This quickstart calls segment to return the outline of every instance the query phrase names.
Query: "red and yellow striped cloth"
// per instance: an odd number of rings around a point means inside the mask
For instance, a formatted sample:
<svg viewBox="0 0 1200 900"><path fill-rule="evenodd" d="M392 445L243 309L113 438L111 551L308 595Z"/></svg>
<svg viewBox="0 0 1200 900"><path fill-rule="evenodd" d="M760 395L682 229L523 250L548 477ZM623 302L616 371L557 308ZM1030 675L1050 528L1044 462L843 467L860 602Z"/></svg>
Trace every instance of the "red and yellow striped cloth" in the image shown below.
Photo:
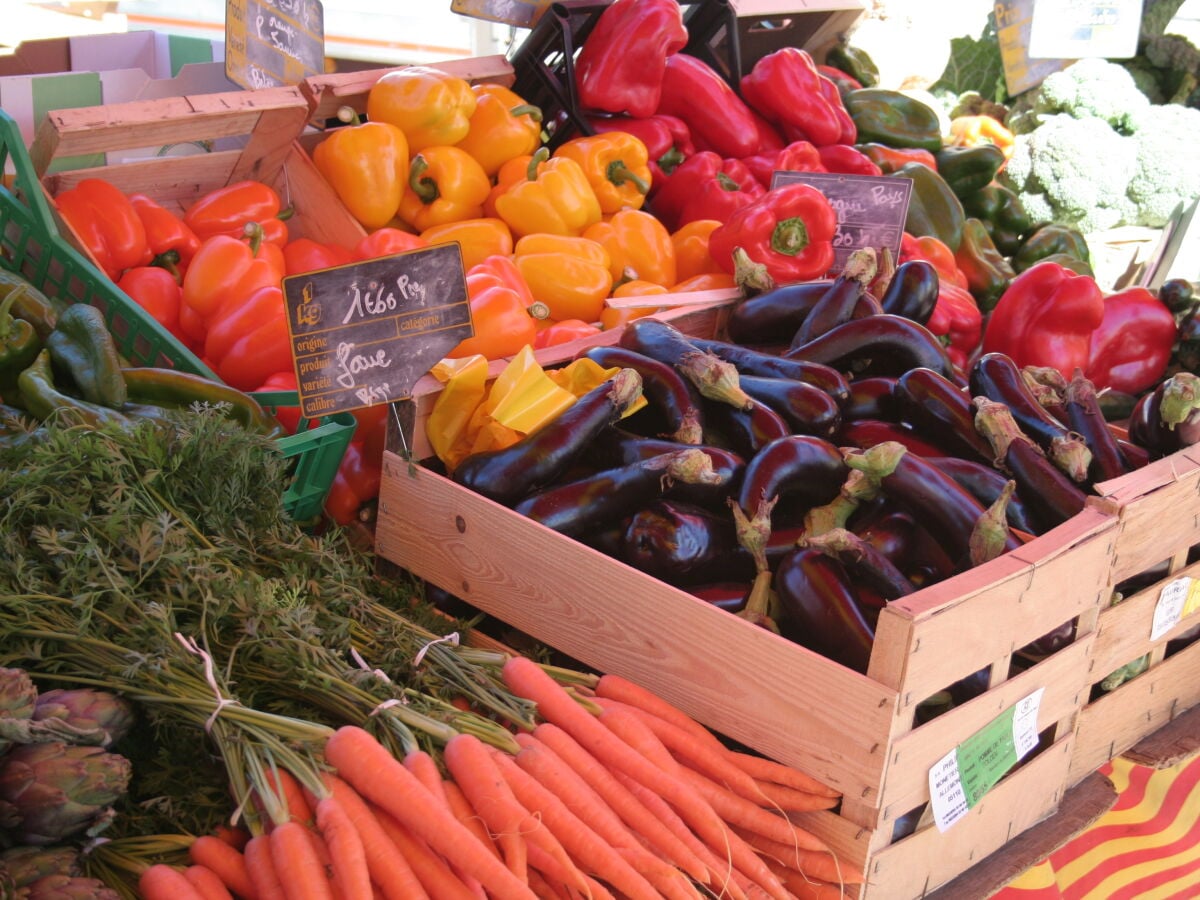
<svg viewBox="0 0 1200 900"><path fill-rule="evenodd" d="M1157 770L1119 758L1101 769L1119 791L1115 805L1084 832L994 896L993 900L1182 900L1200 897L1200 754L1169 768Z"/></svg>

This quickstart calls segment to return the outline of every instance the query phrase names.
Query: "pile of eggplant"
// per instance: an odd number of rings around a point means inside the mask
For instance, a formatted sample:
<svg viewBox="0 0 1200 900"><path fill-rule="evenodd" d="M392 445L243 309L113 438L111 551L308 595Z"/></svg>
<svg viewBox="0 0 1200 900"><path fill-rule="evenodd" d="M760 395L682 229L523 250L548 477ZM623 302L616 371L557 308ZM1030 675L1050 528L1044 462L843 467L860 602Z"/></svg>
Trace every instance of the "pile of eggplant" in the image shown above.
<svg viewBox="0 0 1200 900"><path fill-rule="evenodd" d="M1168 447L1174 430L1155 427L1157 406L1144 413L1146 438L1139 444L1108 423L1094 387L1079 371L1023 370L1002 354L984 354L965 372L955 370L938 339L925 327L939 294L934 267L917 259L897 266L884 289L871 290L874 260L857 260L835 279L780 287L739 302L728 317L724 339L697 339L652 316L629 323L615 346L593 346L585 356L620 373L585 396L558 418L511 447L470 456L451 473L454 480L541 523L858 671L866 671L879 612L888 602L986 561L1060 524L1083 509L1093 484L1134 470ZM1036 657L1072 641L1072 621L1024 649ZM639 395L647 402L630 415Z"/></svg>

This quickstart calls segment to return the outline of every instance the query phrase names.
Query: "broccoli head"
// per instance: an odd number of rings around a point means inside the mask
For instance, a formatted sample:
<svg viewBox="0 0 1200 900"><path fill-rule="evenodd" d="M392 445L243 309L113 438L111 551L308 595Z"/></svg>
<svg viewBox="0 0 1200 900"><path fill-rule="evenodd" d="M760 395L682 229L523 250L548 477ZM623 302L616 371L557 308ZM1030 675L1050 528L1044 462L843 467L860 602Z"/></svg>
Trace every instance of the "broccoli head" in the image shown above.
<svg viewBox="0 0 1200 900"><path fill-rule="evenodd" d="M1090 58L1077 61L1065 69L1048 75L1036 91L1033 110L1040 117L1062 113L1078 118L1095 117L1121 130L1128 128L1128 119L1131 114L1149 105L1150 101L1138 87L1132 75L1121 65L1099 58Z"/></svg>
<svg viewBox="0 0 1200 900"><path fill-rule="evenodd" d="M1136 165L1126 193L1136 208L1136 217L1129 223L1155 227L1165 225L1179 202L1187 203L1200 195L1200 168L1194 164L1196 148L1200 143L1200 110L1173 104L1146 107L1131 116L1130 123L1133 133L1129 139L1134 147Z"/></svg>

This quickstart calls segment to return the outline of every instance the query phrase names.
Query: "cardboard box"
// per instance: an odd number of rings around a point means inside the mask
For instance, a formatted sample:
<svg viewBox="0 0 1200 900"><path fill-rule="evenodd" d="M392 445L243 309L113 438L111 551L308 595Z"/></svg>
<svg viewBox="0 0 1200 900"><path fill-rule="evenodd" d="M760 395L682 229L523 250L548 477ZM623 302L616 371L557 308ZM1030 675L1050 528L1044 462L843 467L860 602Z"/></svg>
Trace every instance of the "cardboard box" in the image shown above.
<svg viewBox="0 0 1200 900"><path fill-rule="evenodd" d="M224 76L224 42L145 31L57 38L22 42L8 55L0 56L0 105L17 121L27 146L32 143L40 121L53 110L239 90L238 86ZM132 148L107 157L101 153L55 159L55 171L93 166L126 159L156 155L171 144L147 148ZM198 146L179 152L202 152Z"/></svg>

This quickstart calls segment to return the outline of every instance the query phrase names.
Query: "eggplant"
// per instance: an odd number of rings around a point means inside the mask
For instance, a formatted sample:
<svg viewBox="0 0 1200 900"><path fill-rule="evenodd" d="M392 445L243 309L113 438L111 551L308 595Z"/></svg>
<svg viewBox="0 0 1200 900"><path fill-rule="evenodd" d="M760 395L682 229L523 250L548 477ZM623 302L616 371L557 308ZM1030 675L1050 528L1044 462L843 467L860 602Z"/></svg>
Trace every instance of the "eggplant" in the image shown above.
<svg viewBox="0 0 1200 900"><path fill-rule="evenodd" d="M638 372L642 379L644 396L665 421L667 430L664 436L683 444L699 444L703 433L699 405L688 383L675 367L627 348L608 345L589 348L584 355L604 368L628 368Z"/></svg>
<svg viewBox="0 0 1200 900"><path fill-rule="evenodd" d="M916 589L912 583L888 557L869 542L865 541L852 532L845 529L832 529L824 533L806 538L803 546L819 550L840 562L845 569L852 584L860 588L867 588L887 602L913 593Z"/></svg>
<svg viewBox="0 0 1200 900"><path fill-rule="evenodd" d="M816 281L788 284L749 298L735 305L730 311L726 326L730 339L741 344L784 344L796 331L813 306L834 282L830 278Z"/></svg>
<svg viewBox="0 0 1200 900"><path fill-rule="evenodd" d="M994 352L982 355L970 370L969 380L972 397L982 396L1006 406L1020 429L1048 454L1053 463L1077 482L1085 482L1092 455L1086 444L1078 435L1072 433L1067 425L1052 414L1038 401L1015 362L1005 354Z"/></svg>
<svg viewBox="0 0 1200 900"><path fill-rule="evenodd" d="M1009 478L990 465L956 457L942 457L927 457L928 461L948 475L986 507L994 503L1000 495ZM1010 498L1006 511L1008 524L1013 528L1034 535L1041 533L1034 522L1028 507L1018 492Z"/></svg>
<svg viewBox="0 0 1200 900"><path fill-rule="evenodd" d="M1082 437L1091 452L1091 461L1088 471L1088 478L1093 483L1112 479L1128 473L1132 469L1125 460L1116 436L1111 430L1100 406L1095 384L1083 374L1082 370L1076 369L1064 392L1064 404L1068 423L1072 431Z"/></svg>
<svg viewBox="0 0 1200 900"><path fill-rule="evenodd" d="M803 382L824 390L840 404L845 402L849 394L848 379L832 366L800 360L788 360L778 356L727 342L698 338L694 340L696 346L711 353L735 366L740 374L788 378Z"/></svg>
<svg viewBox="0 0 1200 900"><path fill-rule="evenodd" d="M841 424L841 411L837 401L824 391L809 384L791 379L744 375L739 378L739 385L751 398L765 404L780 415L788 425L792 433L813 435L829 439L837 432Z"/></svg>
<svg viewBox="0 0 1200 900"><path fill-rule="evenodd" d="M957 377L943 345L927 328L909 319L897 315L883 314L849 321L802 345L788 350L782 357L823 363L839 369L850 369L860 374L899 376L910 369L920 367L929 368L954 381Z"/></svg>
<svg viewBox="0 0 1200 900"><path fill-rule="evenodd" d="M866 673L874 640L874 631L860 607L860 601L847 573L841 563L818 550L798 547L780 562L773 577L779 608L778 625L783 636L822 655L858 672Z"/></svg>
<svg viewBox="0 0 1200 900"><path fill-rule="evenodd" d="M621 543L619 558L630 566L675 586L702 584L716 580L744 580L748 583L755 578L755 565L749 554L739 545L733 518L727 510L720 514L682 502L659 499L651 502L630 516Z"/></svg>
<svg viewBox="0 0 1200 900"><path fill-rule="evenodd" d="M886 442L895 442L901 444L911 451L925 457L950 455L949 451L924 438L909 423L885 421L874 419L858 419L844 422L838 436L838 442L861 449L867 449Z"/></svg>
<svg viewBox="0 0 1200 900"><path fill-rule="evenodd" d="M941 580L953 573L954 565L943 549L916 520L910 513L896 509L891 503L885 503L872 514L856 519L852 529L856 535L892 561L915 587L921 587Z"/></svg>
<svg viewBox="0 0 1200 900"><path fill-rule="evenodd" d="M722 581L683 587L686 592L719 609L733 613L740 612L745 606L753 584L734 581Z"/></svg>
<svg viewBox="0 0 1200 900"><path fill-rule="evenodd" d="M667 487L663 496L717 509L723 510L727 497L735 495L744 473L745 461L743 457L727 449L708 444L693 446L710 457L713 471L721 478L719 483L707 484L676 481ZM603 430L594 440L585 453L585 458L595 466L609 468L627 465L686 447L664 439L636 435L614 426Z"/></svg>
<svg viewBox="0 0 1200 900"><path fill-rule="evenodd" d="M510 506L565 472L599 432L621 418L641 393L641 377L632 369L622 369L612 378L587 392L557 417L507 448L476 453L465 458L452 473L453 480L494 501Z"/></svg>
<svg viewBox="0 0 1200 900"><path fill-rule="evenodd" d="M897 267L880 300L880 306L884 313L901 316L926 326L936 305L940 288L940 283L936 268L925 260L914 259L903 262Z"/></svg>
<svg viewBox="0 0 1200 900"><path fill-rule="evenodd" d="M853 319L855 310L878 270L874 248L867 247L855 250L850 255L844 267L824 294L818 299L793 335L790 347L795 349Z"/></svg>
<svg viewBox="0 0 1200 900"><path fill-rule="evenodd" d="M1144 395L1135 406L1129 421L1129 438L1131 442L1147 450L1152 459L1165 456L1193 443L1198 439L1196 424L1200 417L1196 412L1200 407L1200 377L1188 372L1180 372L1163 381L1152 391Z"/></svg>
<svg viewBox="0 0 1200 900"><path fill-rule="evenodd" d="M1149 452L1145 447L1135 444L1131 441L1123 438L1118 438L1118 444L1121 450L1123 457L1127 462L1131 469L1135 470L1143 467L1151 461L1151 456Z"/></svg>
<svg viewBox="0 0 1200 900"><path fill-rule="evenodd" d="M573 537L603 528L611 522L631 514L645 504L647 498L661 494L668 484L678 481L694 484L721 484L721 478L713 470L711 459L701 449L690 447L661 454L620 467L605 470L589 477L541 491L518 502L513 510L562 534Z"/></svg>
<svg viewBox="0 0 1200 900"><path fill-rule="evenodd" d="M918 433L929 438L937 445L947 448L952 454L991 463L991 448L974 427L974 413L969 396L956 385L938 373L926 368L915 368L905 373L897 379L894 396L902 418L914 425Z"/></svg>
<svg viewBox="0 0 1200 900"><path fill-rule="evenodd" d="M673 325L647 316L632 321L624 327L618 342L620 347L637 352L674 367L706 398L741 408L749 408L750 401L738 385L738 371L734 365L699 347L686 335Z"/></svg>
<svg viewBox="0 0 1200 900"><path fill-rule="evenodd" d="M748 460L755 456L765 445L776 439L791 433L790 427L781 415L768 405L752 399L748 408L736 408L727 404L706 400L703 405L703 414L706 428L705 442L731 450Z"/></svg>
<svg viewBox="0 0 1200 900"><path fill-rule="evenodd" d="M748 461L737 499L739 505L748 517L756 515L760 504L776 498L802 511L831 502L838 495L849 472L840 450L830 442L813 436L787 435L770 442ZM781 516L780 521L796 521L790 516Z"/></svg>
<svg viewBox="0 0 1200 900"><path fill-rule="evenodd" d="M861 470L878 481L885 496L914 516L945 549L958 572L970 568L973 536L987 510L982 504L950 477L924 458L898 445L890 447L880 445L870 450L846 453L847 466ZM1004 540L1003 550L1007 552L1020 546L1020 542L1010 534Z"/></svg>
<svg viewBox="0 0 1200 900"><path fill-rule="evenodd" d="M892 395L898 378L892 376L876 376L856 379L850 383L850 396L842 406L842 418L846 421L862 419L872 419L891 421L896 419L896 404Z"/></svg>
<svg viewBox="0 0 1200 900"><path fill-rule="evenodd" d="M1027 505L1036 528L1035 534L1044 533L1080 512L1086 504L1086 494L1048 458L1032 439L1021 430L1014 417L1004 404L978 396L974 401L977 411L977 428L989 441L993 448L996 461L1008 471L1017 483L1017 490Z"/></svg>

